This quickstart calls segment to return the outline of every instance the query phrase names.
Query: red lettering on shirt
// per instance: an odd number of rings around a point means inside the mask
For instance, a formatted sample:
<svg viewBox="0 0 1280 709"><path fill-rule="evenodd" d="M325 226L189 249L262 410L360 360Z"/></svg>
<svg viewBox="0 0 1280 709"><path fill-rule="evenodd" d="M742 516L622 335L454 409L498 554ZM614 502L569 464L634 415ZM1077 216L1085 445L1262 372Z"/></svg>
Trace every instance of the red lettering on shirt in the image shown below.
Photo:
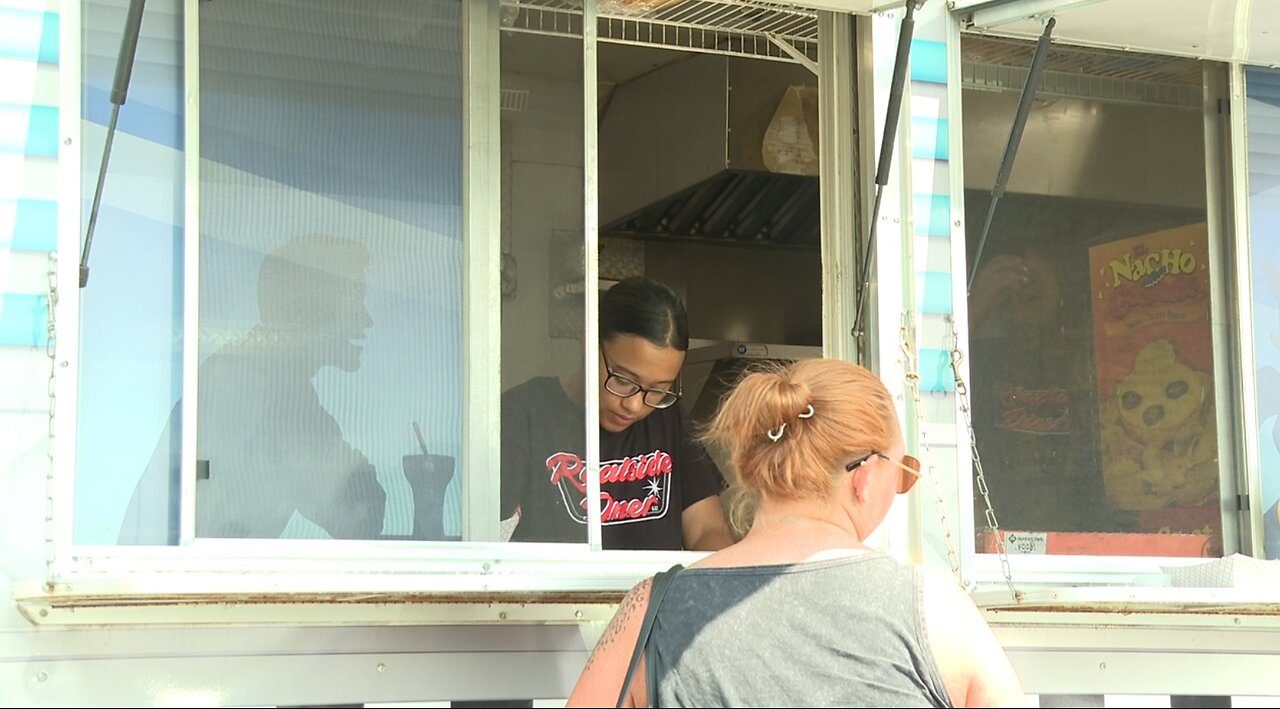
<svg viewBox="0 0 1280 709"><path fill-rule="evenodd" d="M611 461L601 464L601 483L604 484L642 480L670 474L672 470L672 457L664 451L656 450L650 453L638 456L621 458L615 461Z"/></svg>
<svg viewBox="0 0 1280 709"><path fill-rule="evenodd" d="M569 483L580 492L585 494L586 489L585 478L585 467L581 458L573 453L559 452L547 457L546 466L551 474L550 483L555 486L559 486L563 483Z"/></svg>
<svg viewBox="0 0 1280 709"><path fill-rule="evenodd" d="M616 500L607 492L601 492L602 511L601 516L603 522L613 522L643 519L651 515L653 509L660 501L656 495L649 495L643 498Z"/></svg>
<svg viewBox="0 0 1280 709"><path fill-rule="evenodd" d="M649 453L603 462L600 471L602 524L617 524L661 518L666 514L670 502L673 467L673 460L670 454L660 449ZM559 489L568 512L579 524L586 521L586 466L580 456L570 452L556 452L545 460L550 484ZM628 483L629 493L617 488ZM643 483L642 489L636 490L636 483Z"/></svg>

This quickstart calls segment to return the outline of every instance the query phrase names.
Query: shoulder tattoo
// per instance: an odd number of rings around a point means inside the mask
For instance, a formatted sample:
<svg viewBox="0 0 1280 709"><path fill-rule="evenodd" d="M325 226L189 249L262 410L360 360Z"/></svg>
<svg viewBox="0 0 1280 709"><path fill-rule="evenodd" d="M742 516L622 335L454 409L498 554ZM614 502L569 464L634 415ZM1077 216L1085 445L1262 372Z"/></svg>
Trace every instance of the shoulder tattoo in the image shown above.
<svg viewBox="0 0 1280 709"><path fill-rule="evenodd" d="M647 579L632 588L622 600L617 611L604 631L589 659L585 669L590 668L601 653L617 641L629 623L630 619L637 614L643 615L647 608L649 598L652 579Z"/></svg>

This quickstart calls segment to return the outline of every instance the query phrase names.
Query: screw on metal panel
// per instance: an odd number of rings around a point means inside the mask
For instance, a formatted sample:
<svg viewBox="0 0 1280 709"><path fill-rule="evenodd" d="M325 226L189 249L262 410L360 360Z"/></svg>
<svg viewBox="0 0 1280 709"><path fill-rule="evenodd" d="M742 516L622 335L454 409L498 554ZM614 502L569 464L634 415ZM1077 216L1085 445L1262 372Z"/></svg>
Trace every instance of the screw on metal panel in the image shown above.
<svg viewBox="0 0 1280 709"><path fill-rule="evenodd" d="M1102 670L1106 670L1107 666L1105 661L1099 663L1099 669Z"/></svg>
<svg viewBox="0 0 1280 709"><path fill-rule="evenodd" d="M506 620L508 616L507 612L504 611L499 613L499 619L504 620Z"/></svg>
<svg viewBox="0 0 1280 709"><path fill-rule="evenodd" d="M491 566L489 562L486 562L482 564L482 569L485 573L486 572L490 571Z"/></svg>
<svg viewBox="0 0 1280 709"><path fill-rule="evenodd" d="M377 672L381 673L385 673L386 668L385 664L381 663L379 663L376 667Z"/></svg>
<svg viewBox="0 0 1280 709"><path fill-rule="evenodd" d="M48 615L48 609L41 609L39 612L40 617L47 617Z"/></svg>
<svg viewBox="0 0 1280 709"><path fill-rule="evenodd" d="M583 613L581 610L577 610L574 614L575 618L580 619L583 617Z"/></svg>
<svg viewBox="0 0 1280 709"><path fill-rule="evenodd" d="M41 671L36 674L35 678L37 682L42 682L40 683L46 682L48 678L48 673Z"/></svg>

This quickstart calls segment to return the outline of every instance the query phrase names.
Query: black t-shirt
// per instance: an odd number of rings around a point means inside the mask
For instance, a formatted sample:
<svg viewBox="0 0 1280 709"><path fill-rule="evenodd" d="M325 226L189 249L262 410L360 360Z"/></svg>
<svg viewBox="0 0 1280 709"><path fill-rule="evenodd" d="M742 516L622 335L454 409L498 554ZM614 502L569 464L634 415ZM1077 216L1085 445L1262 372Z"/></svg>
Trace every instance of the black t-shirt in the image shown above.
<svg viewBox="0 0 1280 709"><path fill-rule="evenodd" d="M602 535L605 549L683 549L681 513L692 504L721 492L724 478L702 446L691 441L679 406L657 410L620 433L600 430ZM556 378L539 376L509 390L502 396L502 517L510 517L518 508L521 516L510 541L586 542L585 466L581 457L585 447L584 410L569 399Z"/></svg>

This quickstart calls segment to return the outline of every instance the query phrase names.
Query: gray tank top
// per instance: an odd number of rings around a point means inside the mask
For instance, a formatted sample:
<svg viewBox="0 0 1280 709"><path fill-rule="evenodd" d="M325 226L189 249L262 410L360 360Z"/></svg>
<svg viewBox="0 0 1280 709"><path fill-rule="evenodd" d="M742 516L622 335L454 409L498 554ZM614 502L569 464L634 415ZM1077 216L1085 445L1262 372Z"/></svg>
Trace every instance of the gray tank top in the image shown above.
<svg viewBox="0 0 1280 709"><path fill-rule="evenodd" d="M659 706L708 706L953 707L928 645L922 618L922 586L918 571L880 553L825 561L752 567L685 569L674 578L656 616L648 657L656 672Z"/></svg>

